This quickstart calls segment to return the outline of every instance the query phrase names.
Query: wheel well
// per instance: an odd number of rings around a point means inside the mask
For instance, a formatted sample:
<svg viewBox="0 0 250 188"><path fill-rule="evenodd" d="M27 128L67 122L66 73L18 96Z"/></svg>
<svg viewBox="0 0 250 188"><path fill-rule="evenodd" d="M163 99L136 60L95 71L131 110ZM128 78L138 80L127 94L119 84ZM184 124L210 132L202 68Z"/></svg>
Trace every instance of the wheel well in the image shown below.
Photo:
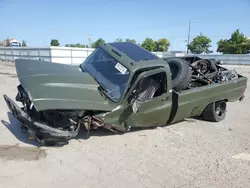
<svg viewBox="0 0 250 188"><path fill-rule="evenodd" d="M210 104L215 103L221 101L229 102L228 101L228 99L224 99L216 101L215 101L208 104L203 108L202 109L202 114L204 111Z"/></svg>

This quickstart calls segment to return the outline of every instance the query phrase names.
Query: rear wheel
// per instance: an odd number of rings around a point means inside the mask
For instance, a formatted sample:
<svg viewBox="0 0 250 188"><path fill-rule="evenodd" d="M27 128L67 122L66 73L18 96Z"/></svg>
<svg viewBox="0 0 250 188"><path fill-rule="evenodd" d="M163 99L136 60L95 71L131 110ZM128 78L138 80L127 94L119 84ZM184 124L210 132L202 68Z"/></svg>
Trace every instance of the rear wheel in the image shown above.
<svg viewBox="0 0 250 188"><path fill-rule="evenodd" d="M202 116L203 116L203 119L208 121L217 122L222 121L224 118L225 120L226 110L227 105L225 101L217 101L219 102L215 102L208 105L205 109Z"/></svg>

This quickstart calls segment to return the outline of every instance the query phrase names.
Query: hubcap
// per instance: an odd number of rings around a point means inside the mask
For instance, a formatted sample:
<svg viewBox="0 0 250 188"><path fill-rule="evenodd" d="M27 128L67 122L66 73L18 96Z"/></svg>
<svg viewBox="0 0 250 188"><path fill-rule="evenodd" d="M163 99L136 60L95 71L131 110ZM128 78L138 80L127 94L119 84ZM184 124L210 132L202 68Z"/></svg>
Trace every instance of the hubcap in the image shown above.
<svg viewBox="0 0 250 188"><path fill-rule="evenodd" d="M223 102L218 104L217 105L215 111L216 115L218 116L222 116L225 111L225 106Z"/></svg>
<svg viewBox="0 0 250 188"><path fill-rule="evenodd" d="M217 107L216 109L216 113L219 117L221 114L221 112L220 107Z"/></svg>

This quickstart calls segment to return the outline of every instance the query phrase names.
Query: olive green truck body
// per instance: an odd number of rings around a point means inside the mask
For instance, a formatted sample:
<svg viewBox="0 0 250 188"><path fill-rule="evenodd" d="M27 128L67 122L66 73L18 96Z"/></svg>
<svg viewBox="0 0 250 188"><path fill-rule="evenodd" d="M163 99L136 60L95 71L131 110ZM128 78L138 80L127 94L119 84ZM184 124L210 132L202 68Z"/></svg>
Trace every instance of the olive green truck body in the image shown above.
<svg viewBox="0 0 250 188"><path fill-rule="evenodd" d="M17 89L19 90L16 100L22 102L25 107L19 108L17 104L4 94L5 100L13 114L18 118L22 125L40 140L49 141L51 137L56 140L69 139L77 135L80 129L78 124L83 124L87 129L103 127L113 131L124 132L128 131L134 127L152 127L161 126L174 123L190 117L194 117L201 116L206 108L221 101L225 102L234 102L243 99L245 90L247 86L247 78L241 75L236 79L226 81L193 88L176 91L172 85L172 73L168 64L164 59L157 57L136 45L124 43L118 44L105 44L96 49L85 61L80 67L73 67L68 65L32 60L15 60L16 68L20 84ZM138 101L134 92L140 83L147 78L155 76L160 76L160 92L155 96L145 101ZM58 121L62 121L62 117L72 119L77 123L71 125L71 128L63 124L62 128L55 123L51 126L47 120L49 112L51 118L56 117L51 115L52 110L54 115L63 112ZM100 119L99 124L93 121L97 118ZM121 50L121 45L125 45L125 50ZM76 113L70 117L69 113Z"/></svg>

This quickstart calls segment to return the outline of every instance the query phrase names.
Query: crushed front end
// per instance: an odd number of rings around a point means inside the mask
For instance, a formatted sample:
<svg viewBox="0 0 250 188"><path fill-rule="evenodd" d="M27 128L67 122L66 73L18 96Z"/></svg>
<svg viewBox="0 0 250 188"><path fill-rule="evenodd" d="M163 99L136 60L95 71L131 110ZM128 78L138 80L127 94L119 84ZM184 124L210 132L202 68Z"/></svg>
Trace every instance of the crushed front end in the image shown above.
<svg viewBox="0 0 250 188"><path fill-rule="evenodd" d="M72 138L77 136L81 127L86 128L86 134L88 134L91 129L96 129L102 127L114 132L116 132L114 126L105 124L100 112L93 111L79 110L53 110L37 111L34 106L30 99L28 94L20 84L17 88L18 88L18 93L16 97L16 101L21 102L23 107L19 107L15 102L6 95L3 96L9 109L12 113L19 121L21 125L22 130L28 133L30 139L35 139L43 145L55 146L68 144L68 140L72 139Z"/></svg>

